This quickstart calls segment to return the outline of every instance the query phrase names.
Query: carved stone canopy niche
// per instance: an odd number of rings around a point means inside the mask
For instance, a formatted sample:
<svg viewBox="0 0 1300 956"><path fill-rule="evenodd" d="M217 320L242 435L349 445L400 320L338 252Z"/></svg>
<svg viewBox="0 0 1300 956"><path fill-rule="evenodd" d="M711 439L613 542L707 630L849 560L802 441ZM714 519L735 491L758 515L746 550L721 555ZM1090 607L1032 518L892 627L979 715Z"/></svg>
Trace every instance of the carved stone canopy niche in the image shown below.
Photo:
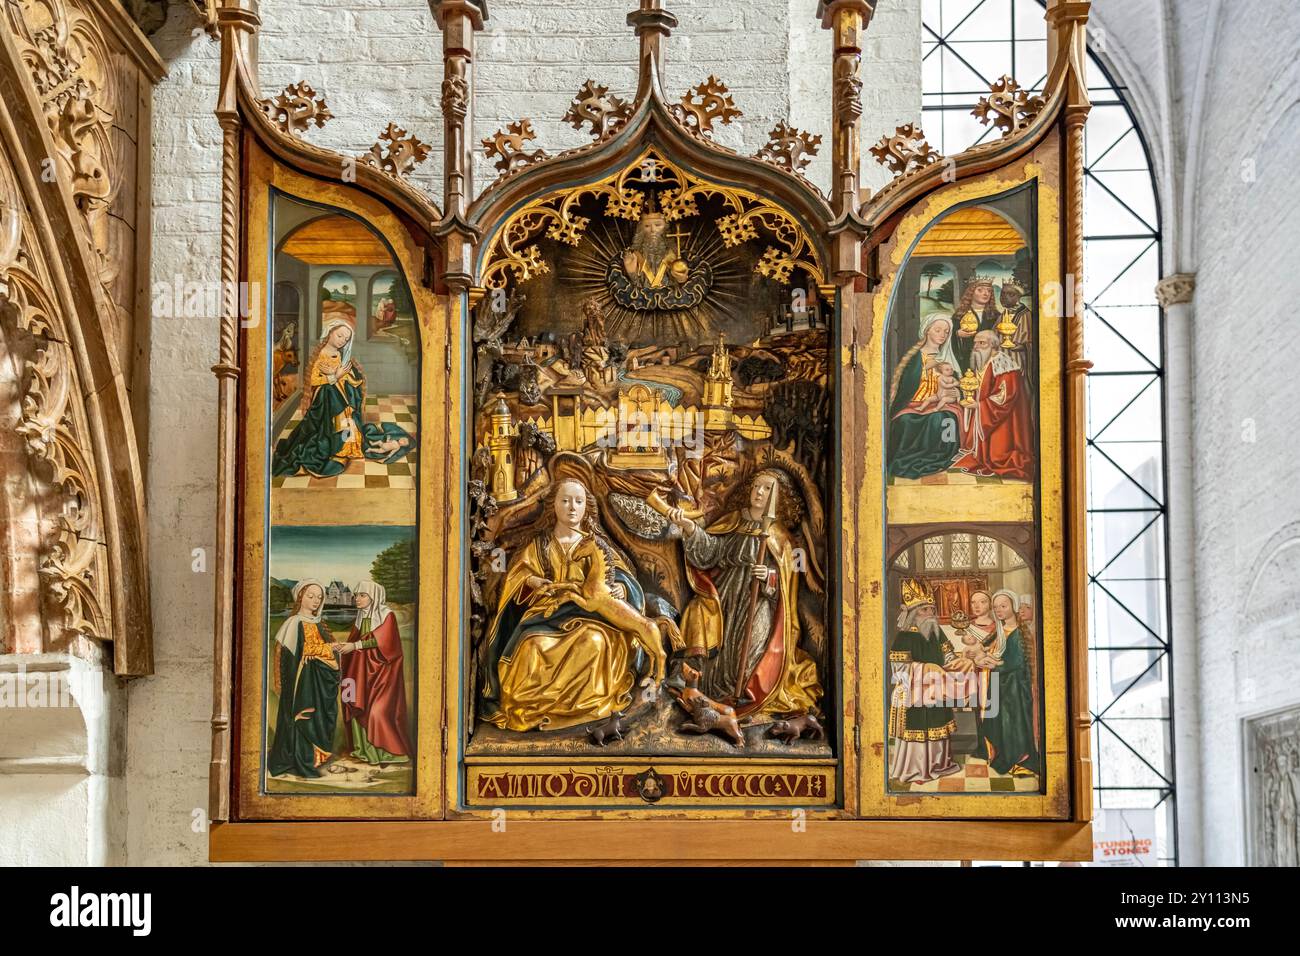
<svg viewBox="0 0 1300 956"><path fill-rule="evenodd" d="M102 652L120 676L146 675L152 670L143 513L144 488L136 437L148 431L142 402L133 412L127 386L146 394L147 369L132 366L148 310L147 259L133 253L147 247L149 182L132 148L122 149L124 141L147 142L150 127L147 88L164 74L162 62L120 6L75 0L35 0L3 7L5 40L0 52L0 317L6 373L16 369L16 419L5 423L8 453L0 467L10 495L0 525L0 544L10 568L0 652L64 651L98 660Z"/></svg>
<svg viewBox="0 0 1300 956"><path fill-rule="evenodd" d="M1300 802L1300 786L1297 782L1297 770L1300 766L1300 707L1293 707L1243 721L1244 764L1247 830L1246 862L1252 866L1300 867L1300 826L1297 822L1297 806Z"/></svg>

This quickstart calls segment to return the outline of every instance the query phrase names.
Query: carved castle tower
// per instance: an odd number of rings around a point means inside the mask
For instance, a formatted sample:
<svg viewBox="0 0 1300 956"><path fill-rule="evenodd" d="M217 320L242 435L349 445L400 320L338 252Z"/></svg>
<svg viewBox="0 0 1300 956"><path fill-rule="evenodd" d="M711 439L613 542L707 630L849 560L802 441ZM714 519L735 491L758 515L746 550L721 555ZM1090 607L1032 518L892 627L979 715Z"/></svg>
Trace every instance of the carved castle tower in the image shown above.
<svg viewBox="0 0 1300 956"><path fill-rule="evenodd" d="M512 415L503 395L499 394L491 415L491 423L487 443L492 459L491 494L499 502L512 501L520 497L514 483L514 464L513 460L514 434L514 425Z"/></svg>
<svg viewBox="0 0 1300 956"><path fill-rule="evenodd" d="M703 402L705 411L705 431L726 431L732 427L733 409L731 357L720 332L705 382Z"/></svg>

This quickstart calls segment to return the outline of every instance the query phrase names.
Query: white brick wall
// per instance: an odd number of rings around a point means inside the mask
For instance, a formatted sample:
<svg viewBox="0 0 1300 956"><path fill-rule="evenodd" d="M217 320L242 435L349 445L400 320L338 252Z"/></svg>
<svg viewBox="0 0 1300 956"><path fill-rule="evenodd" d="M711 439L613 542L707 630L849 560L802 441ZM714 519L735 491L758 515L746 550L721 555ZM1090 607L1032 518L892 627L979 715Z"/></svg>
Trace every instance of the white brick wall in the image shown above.
<svg viewBox="0 0 1300 956"><path fill-rule="evenodd" d="M211 697L216 444L216 381L209 368L217 361L218 327L216 315L197 318L155 316L151 333L147 498L156 675L129 685L127 747L127 861L140 864L176 864L206 859L206 834L193 832L193 810L206 807ZM219 279L221 134L214 115L219 46L205 37L192 38L193 21L175 4L167 26L153 38L170 69L154 99L153 189L153 282L215 282ZM191 572L191 552L206 548L208 572Z"/></svg>
<svg viewBox="0 0 1300 956"><path fill-rule="evenodd" d="M325 128L308 132L312 141L350 154L366 150L390 118L433 147L432 153L411 178L441 196L443 149L439 106L441 40L425 1L350 0L345 6L335 2L265 3L258 77L268 95L304 78L326 96L336 118ZM824 136L823 152L813 163L811 179L829 189L830 98L819 93L830 84L829 38L806 0L760 0L732 7L703 0L679 0L668 5L680 22L666 49L664 86L673 99L713 73L727 84L744 116L715 133L719 142L747 153L757 151L779 118ZM492 9L487 29L478 35L475 144L517 118L530 117L539 138L534 145L556 152L589 142L589 136L561 120L573 96L588 77L629 98L635 90L637 42L626 22L629 0L519 0ZM916 52L920 47L919 0L882 3L869 32L864 65L864 134L870 141L899 124L920 119L920 87ZM304 41L304 24L310 24L311 35L361 38L334 46ZM867 156L863 182L879 187L889 176ZM481 189L497 175L482 155L476 156L476 179Z"/></svg>
<svg viewBox="0 0 1300 956"><path fill-rule="evenodd" d="M1162 206L1166 272L1195 272L1198 285L1191 308L1172 309L1166 334L1170 469L1170 575L1175 584L1174 609L1176 753L1185 861L1210 865L1237 865L1245 861L1243 718L1300 702L1300 560L1300 456L1294 448L1291 393L1269 377L1267 354L1284 355L1298 324L1291 305L1300 293L1295 249L1300 245L1300 201L1294 156L1300 147L1300 113L1295 92L1300 74L1293 52L1300 40L1300 7L1259 0L1230 4L1206 0L1182 0L1175 6L1153 0L1095 0L1093 17L1106 32L1106 57L1116 68L1149 142Z"/></svg>
<svg viewBox="0 0 1300 956"><path fill-rule="evenodd" d="M1194 182L1198 279L1194 308L1194 391L1197 611L1199 637L1205 863L1227 865L1244 863L1243 778L1240 721L1245 716L1300 702L1300 616L1294 600L1300 593L1299 564L1280 562L1265 568L1265 581L1252 593L1252 572L1260 569L1267 546L1300 539L1300 457L1296 443L1295 389L1281 385L1270 372L1270 356L1285 359L1300 325L1293 303L1300 301L1300 197L1295 156L1300 148L1300 62L1283 52L1300 45L1300 7L1251 0L1231 6L1220 24L1201 132L1202 163ZM1275 603L1284 594L1292 597L1290 613Z"/></svg>

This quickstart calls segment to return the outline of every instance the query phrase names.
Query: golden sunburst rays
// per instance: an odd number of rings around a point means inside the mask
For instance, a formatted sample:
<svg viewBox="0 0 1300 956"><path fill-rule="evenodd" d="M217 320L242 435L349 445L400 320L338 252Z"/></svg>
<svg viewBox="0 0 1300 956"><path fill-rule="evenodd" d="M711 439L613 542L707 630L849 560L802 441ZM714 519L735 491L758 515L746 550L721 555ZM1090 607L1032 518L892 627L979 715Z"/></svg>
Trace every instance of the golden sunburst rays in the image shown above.
<svg viewBox="0 0 1300 956"><path fill-rule="evenodd" d="M635 224L601 217L588 229L582 242L566 257L561 278L583 299L595 297L606 314L606 327L611 336L633 346L658 342L686 342L697 344L712 340L721 325L733 324L742 319L748 274L742 267L739 247L727 248L718 232L697 216L673 222L673 226L690 232L681 237L681 255L690 266L707 261L712 271L712 282L701 302L691 308L671 310L636 310L627 308L614 301L608 281L608 266L618 260L633 241Z"/></svg>

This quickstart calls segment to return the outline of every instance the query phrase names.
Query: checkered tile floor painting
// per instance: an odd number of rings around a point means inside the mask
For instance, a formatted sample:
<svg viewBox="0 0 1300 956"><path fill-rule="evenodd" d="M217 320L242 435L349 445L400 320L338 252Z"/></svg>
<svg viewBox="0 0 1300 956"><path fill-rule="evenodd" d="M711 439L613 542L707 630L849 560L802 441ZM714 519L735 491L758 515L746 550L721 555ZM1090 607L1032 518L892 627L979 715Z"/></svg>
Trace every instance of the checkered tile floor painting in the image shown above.
<svg viewBox="0 0 1300 956"><path fill-rule="evenodd" d="M893 793L907 792L914 793L971 792L1036 793L1040 791L1040 782L1037 776L1018 776L1002 775L993 771L985 760L971 756L957 754L953 759L963 768L955 773L924 782L902 783L896 780L889 780L889 791Z"/></svg>
<svg viewBox="0 0 1300 956"><path fill-rule="evenodd" d="M277 476L272 478L272 488L327 488L350 489L375 488L413 489L415 485L417 451L412 451L401 459L390 464L368 460L351 461L345 472L335 477L321 478L310 476ZM417 417L417 401L414 395L389 395L385 396L367 396L363 410L363 421L370 423L390 422L397 424L416 437ZM302 413L300 409L286 425L276 441L288 437L301 419Z"/></svg>

